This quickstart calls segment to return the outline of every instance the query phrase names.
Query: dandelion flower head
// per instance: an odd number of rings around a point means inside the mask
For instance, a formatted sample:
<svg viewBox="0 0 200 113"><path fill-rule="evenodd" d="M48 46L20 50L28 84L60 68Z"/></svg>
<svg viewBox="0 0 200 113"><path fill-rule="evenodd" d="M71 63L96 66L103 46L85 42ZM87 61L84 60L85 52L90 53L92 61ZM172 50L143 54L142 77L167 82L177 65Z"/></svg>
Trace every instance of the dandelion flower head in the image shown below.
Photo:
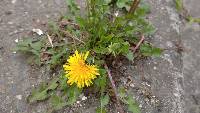
<svg viewBox="0 0 200 113"><path fill-rule="evenodd" d="M78 53L77 49L74 54L71 56L69 56L69 59L68 59L66 64L64 65L63 66L64 69L66 73L66 75L65 75L68 79L67 83L70 85L74 84L74 83L78 86L76 87L82 88L86 86L88 87L89 86L92 84L92 80L96 78L99 73L99 69L95 66L97 65L90 65L86 63L86 60L89 54L89 52L88 50L85 54L81 53Z"/></svg>

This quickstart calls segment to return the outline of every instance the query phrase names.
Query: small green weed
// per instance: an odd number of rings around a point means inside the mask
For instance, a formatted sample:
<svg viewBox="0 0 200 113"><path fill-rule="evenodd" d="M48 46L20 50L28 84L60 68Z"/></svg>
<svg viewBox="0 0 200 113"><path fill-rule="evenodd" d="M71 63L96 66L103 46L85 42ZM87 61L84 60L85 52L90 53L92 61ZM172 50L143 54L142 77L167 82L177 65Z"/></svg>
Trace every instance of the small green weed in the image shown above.
<svg viewBox="0 0 200 113"><path fill-rule="evenodd" d="M175 0L175 3L177 11L179 12L181 16L185 18L189 23L200 23L200 18L195 18L190 15L185 7L184 8L183 0Z"/></svg>
<svg viewBox="0 0 200 113"><path fill-rule="evenodd" d="M95 79L93 87L100 92L100 106L96 110L97 113L106 113L107 111L106 107L111 99L110 98L108 88L108 82L107 71L104 67L105 64L113 61L117 57L121 56L128 59L128 60L133 61L135 57L159 56L162 51L160 48L157 48L146 42L142 42L138 45L141 36L148 36L153 34L155 30L153 26L146 20L146 14L150 13L150 8L145 2L140 2L139 6L135 6L136 11L129 11L133 8L132 4L132 0L87 0L86 3L87 5L84 14L80 14L80 9L74 0L67 0L67 4L70 11L68 16L64 15L58 23L50 22L49 27L48 35L40 37L35 41L29 38L19 42L17 45L17 50L26 53L30 53L34 60L39 66L43 65L48 67L54 70L59 70L60 74L57 76L50 82L41 85L38 89L33 91L31 95L27 98L30 103L43 100L50 98L51 106L50 112L61 109L65 106L71 105L76 101L78 97L83 91L82 89L76 87L76 85L69 85L66 83L67 79L63 71L62 67L71 53L72 53L76 50L83 52L90 51L91 54L87 60L88 63L95 64L99 66L99 70L100 76ZM121 100L123 102L128 106L128 111L136 113L140 112L138 105L132 97L131 95L127 95L124 93L120 92ZM137 44L139 48L135 48ZM51 41L52 45L48 43ZM133 47L135 49L133 52Z"/></svg>
<svg viewBox="0 0 200 113"><path fill-rule="evenodd" d="M181 0L175 0L176 8L179 12L180 11L184 9L183 5L183 1Z"/></svg>

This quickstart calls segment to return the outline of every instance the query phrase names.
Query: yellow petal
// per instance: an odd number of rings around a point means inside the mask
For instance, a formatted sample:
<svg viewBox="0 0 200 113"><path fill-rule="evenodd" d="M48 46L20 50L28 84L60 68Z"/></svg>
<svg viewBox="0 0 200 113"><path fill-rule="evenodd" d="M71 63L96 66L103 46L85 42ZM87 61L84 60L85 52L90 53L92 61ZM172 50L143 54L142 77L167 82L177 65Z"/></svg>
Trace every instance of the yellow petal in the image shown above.
<svg viewBox="0 0 200 113"><path fill-rule="evenodd" d="M87 51L84 57L84 60L86 60L89 54L89 51Z"/></svg>

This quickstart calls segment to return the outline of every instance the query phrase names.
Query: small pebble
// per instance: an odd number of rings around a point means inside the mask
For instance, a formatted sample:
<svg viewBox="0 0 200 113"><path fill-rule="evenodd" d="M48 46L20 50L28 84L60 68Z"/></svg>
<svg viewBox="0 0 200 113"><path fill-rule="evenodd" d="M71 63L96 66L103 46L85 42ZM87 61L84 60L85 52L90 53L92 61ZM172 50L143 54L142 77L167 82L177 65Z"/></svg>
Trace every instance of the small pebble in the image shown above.
<svg viewBox="0 0 200 113"><path fill-rule="evenodd" d="M36 22L38 23L42 22L38 19L36 19Z"/></svg>
<svg viewBox="0 0 200 113"><path fill-rule="evenodd" d="M19 41L19 39L15 39L15 42L18 43Z"/></svg>
<svg viewBox="0 0 200 113"><path fill-rule="evenodd" d="M83 101L87 99L86 95L85 97L84 95L82 98Z"/></svg>
<svg viewBox="0 0 200 113"><path fill-rule="evenodd" d="M168 41L166 43L168 47L173 47L173 46L172 42Z"/></svg>
<svg viewBox="0 0 200 113"><path fill-rule="evenodd" d="M34 29L32 30L35 34L36 33L39 35L43 35L43 31L39 29Z"/></svg>
<svg viewBox="0 0 200 113"><path fill-rule="evenodd" d="M20 100L22 99L22 95L16 95L16 97L19 101Z"/></svg>
<svg viewBox="0 0 200 113"><path fill-rule="evenodd" d="M27 10L26 12L25 10L24 14L28 14Z"/></svg>
<svg viewBox="0 0 200 113"><path fill-rule="evenodd" d="M44 15L47 17L45 18L50 18L50 16L48 15Z"/></svg>
<svg viewBox="0 0 200 113"><path fill-rule="evenodd" d="M116 17L119 15L119 11L117 11L114 13Z"/></svg>
<svg viewBox="0 0 200 113"><path fill-rule="evenodd" d="M156 100L152 99L150 100L152 104L156 102L154 101Z"/></svg>
<svg viewBox="0 0 200 113"><path fill-rule="evenodd" d="M11 3L14 4L15 4L17 0L12 0Z"/></svg>
<svg viewBox="0 0 200 113"><path fill-rule="evenodd" d="M14 23L12 22L8 22L9 25L12 25Z"/></svg>
<svg viewBox="0 0 200 113"><path fill-rule="evenodd" d="M133 87L131 88L135 87L133 83L132 84L131 82L130 87Z"/></svg>
<svg viewBox="0 0 200 113"><path fill-rule="evenodd" d="M150 87L150 86L146 81L146 85Z"/></svg>

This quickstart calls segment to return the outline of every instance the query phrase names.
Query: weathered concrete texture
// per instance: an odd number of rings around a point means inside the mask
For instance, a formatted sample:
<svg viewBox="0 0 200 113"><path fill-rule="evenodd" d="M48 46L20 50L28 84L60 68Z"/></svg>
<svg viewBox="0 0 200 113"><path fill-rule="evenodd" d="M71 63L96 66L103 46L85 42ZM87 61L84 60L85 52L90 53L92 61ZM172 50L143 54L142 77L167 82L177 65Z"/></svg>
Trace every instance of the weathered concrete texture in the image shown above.
<svg viewBox="0 0 200 113"><path fill-rule="evenodd" d="M45 73L45 69L34 69L37 67L32 67L26 63L27 57L18 53L13 52L13 48L15 48L16 44L16 39L20 40L20 39L29 35L33 28L38 28L44 31L46 31L47 26L44 26L50 21L57 21L58 18L66 13L66 5L65 0L8 0L1 0L0 3L0 102L1 100L0 109L0 113L45 113L48 109L48 102L42 102L31 105L27 103L26 99L32 89L41 82L46 81L49 77L48 73L49 72ZM80 101L72 107L68 107L60 111L60 113L93 113L97 106L98 101L89 97L86 101Z"/></svg>
<svg viewBox="0 0 200 113"><path fill-rule="evenodd" d="M143 66L144 76L146 80L151 87L152 94L155 95L158 100L160 100L157 104L152 107L148 107L142 112L147 113L184 113L184 99L183 95L184 91L183 86L182 61L181 56L182 58L182 55L176 51L176 43L180 42L181 39L179 35L180 34L180 30L183 25L175 9L174 3L173 0L153 0L149 1L151 5L151 13L149 16L150 21L151 21L156 28L157 30L153 38L152 39L152 43L159 47L166 49L160 58L155 58L153 57L144 62L139 63ZM145 108L146 104L147 103L145 103L143 107ZM140 77L141 73L139 73ZM141 68L141 65L140 67L137 68Z"/></svg>
<svg viewBox="0 0 200 113"><path fill-rule="evenodd" d="M200 50L199 52L200 46L199 48L200 42L200 25L196 23L191 23L193 24L186 24L181 30L181 37L183 44L183 48L184 46L185 50L183 53L183 59L182 57L183 63L183 67L184 83L184 87L185 107L185 113L200 113L200 64ZM196 18L200 18L200 1L198 0L193 0L187 1L189 0L184 0L184 5L185 7L192 16Z"/></svg>
<svg viewBox="0 0 200 113"><path fill-rule="evenodd" d="M33 28L39 28L43 30L44 26L42 24L46 23L51 20L52 21L56 20L66 9L65 0L0 0L0 102L1 100L0 109L0 113L29 113L40 112L38 113L44 112L45 108L41 103L37 106L30 106L26 101L26 97L29 93L32 88L32 85L36 85L36 84L41 82L43 78L47 78L46 74L42 71L38 70L34 70L27 64L26 60L27 58L22 55L17 54L13 53L13 48L15 48L15 40L27 35Z"/></svg>
<svg viewBox="0 0 200 113"><path fill-rule="evenodd" d="M199 7L200 3L199 0L183 0L184 7L185 7L190 15L196 18L200 18L200 11L199 13L200 9L200 5Z"/></svg>
<svg viewBox="0 0 200 113"><path fill-rule="evenodd" d="M200 26L196 23L192 24L184 23L179 17L175 9L175 5L173 0L152 0L150 1L152 8L152 13L150 14L150 18L151 22L153 22L157 29L157 31L154 37L152 42L157 45L163 48L169 48L163 54L160 58L153 58L146 62L142 64L144 68L144 75L149 82L151 86L154 95L160 100L160 104L156 108L147 110L145 108L144 113L148 112L155 113L200 113L200 104L199 99L200 93L200 71L199 62L200 56L199 58L200 32ZM188 7L189 12L195 17L199 16L198 10L200 2L199 0L195 0L191 1L186 1L189 3L184 4L186 8ZM183 49L183 52L181 54L177 49Z"/></svg>
<svg viewBox="0 0 200 113"><path fill-rule="evenodd" d="M184 92L185 99L186 105L185 103L186 108L185 109L187 113L200 113L200 64L200 53L199 49L200 41L200 26L197 24L193 24L189 25L189 24L185 26L181 34L181 39L182 37L184 48L185 46L185 51L183 55L183 66L184 84L184 88L185 94Z"/></svg>
<svg viewBox="0 0 200 113"><path fill-rule="evenodd" d="M150 15L150 19L154 24L158 30L157 31L153 39L153 43L163 48L169 48L163 54L160 58L153 58L146 62L142 64L144 68L144 75L149 82L151 86L154 95L160 100L160 104L156 108L149 110L144 110L144 113L148 112L155 113L200 113L200 104L199 100L200 92L200 69L199 65L200 55L199 49L200 41L200 26L196 23L192 24L184 23L179 17L175 9L175 5L173 0L152 0L150 1L152 8L152 12ZM198 4L200 4L200 0L193 0L185 2L184 6L189 9L188 10L191 15L198 18L200 14L198 8L200 8ZM178 52L176 48L183 49L182 53Z"/></svg>

